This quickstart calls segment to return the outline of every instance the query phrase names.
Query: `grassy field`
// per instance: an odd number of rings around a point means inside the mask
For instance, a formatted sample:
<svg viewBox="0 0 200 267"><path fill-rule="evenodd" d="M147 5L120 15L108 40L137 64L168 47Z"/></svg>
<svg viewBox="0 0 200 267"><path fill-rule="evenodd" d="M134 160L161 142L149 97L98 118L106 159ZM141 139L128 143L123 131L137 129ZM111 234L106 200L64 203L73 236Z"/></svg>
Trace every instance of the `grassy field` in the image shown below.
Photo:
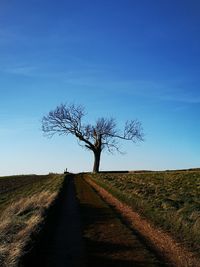
<svg viewBox="0 0 200 267"><path fill-rule="evenodd" d="M191 170L189 171L152 172L127 173L125 174L110 173L94 174L88 175L94 180L118 198L134 208L141 214L152 222L166 231L172 233L173 236L199 255L200 255L200 170Z"/></svg>
<svg viewBox="0 0 200 267"><path fill-rule="evenodd" d="M64 175L49 174L51 175L44 175L40 176L34 175L29 175L5 177L0 177L0 266L5 267L11 267L18 266L18 261L23 252L26 245L29 240L31 235L34 231L38 231L43 220L44 219L45 211L55 199L64 181Z"/></svg>

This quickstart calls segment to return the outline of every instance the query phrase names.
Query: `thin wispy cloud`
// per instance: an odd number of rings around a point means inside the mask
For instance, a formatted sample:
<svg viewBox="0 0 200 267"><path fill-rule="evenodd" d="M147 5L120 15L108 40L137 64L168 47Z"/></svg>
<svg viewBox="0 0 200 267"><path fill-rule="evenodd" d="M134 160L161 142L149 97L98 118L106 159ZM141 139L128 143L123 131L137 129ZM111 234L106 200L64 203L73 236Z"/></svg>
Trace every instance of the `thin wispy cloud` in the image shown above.
<svg viewBox="0 0 200 267"><path fill-rule="evenodd" d="M37 70L38 70L36 67L32 66L14 66L16 67L7 68L3 70L5 72L11 74L19 75L28 76L32 76L37 74Z"/></svg>
<svg viewBox="0 0 200 267"><path fill-rule="evenodd" d="M29 40L28 36L20 32L20 27L19 27L12 25L13 26L9 27L0 28L0 45L2 46L16 44L27 42L28 44Z"/></svg>
<svg viewBox="0 0 200 267"><path fill-rule="evenodd" d="M80 68L80 70L68 70L63 68L62 70L54 70L54 67L46 69L45 66L40 66L22 65L14 66L9 68L1 69L0 71L11 74L17 75L48 78L55 79L59 79L65 81L66 85L72 86L78 90L80 90L84 87L89 91L97 89L103 90L115 94L125 94L134 96L143 97L147 99L151 99L170 102L178 102L188 104L200 104L200 96L197 90L189 88L184 88L176 87L173 82L146 80L145 81L139 80L118 80L114 73L110 72L111 78L108 78L109 74L109 69L106 71L105 69L95 66L91 67L91 64L87 63L89 68Z"/></svg>
<svg viewBox="0 0 200 267"><path fill-rule="evenodd" d="M183 92L181 93L182 92L177 93L173 93L169 95L163 94L162 100L167 101L179 102L189 104L200 104L200 96L195 92L190 92L190 89L188 89L188 93Z"/></svg>
<svg viewBox="0 0 200 267"><path fill-rule="evenodd" d="M39 118L30 117L26 116L28 117L16 117L14 116L12 117L8 115L4 114L1 119L2 119L2 123L0 129L0 135L3 136L11 135L14 136L21 133L21 134L28 133L35 131L37 131L39 123L40 123L38 119Z"/></svg>
<svg viewBox="0 0 200 267"><path fill-rule="evenodd" d="M98 76L101 73L87 73L83 74L73 72L75 73L70 73L66 75L65 80L67 84L79 87L81 86L88 87L88 90L94 90L94 88L101 89L114 94L124 94L152 99L157 100L171 102L179 102L187 104L200 104L200 96L197 90L189 88L189 86L187 90L186 88L180 89L178 86L177 88L171 83L154 81L128 80L120 80L120 81L108 79L104 79Z"/></svg>

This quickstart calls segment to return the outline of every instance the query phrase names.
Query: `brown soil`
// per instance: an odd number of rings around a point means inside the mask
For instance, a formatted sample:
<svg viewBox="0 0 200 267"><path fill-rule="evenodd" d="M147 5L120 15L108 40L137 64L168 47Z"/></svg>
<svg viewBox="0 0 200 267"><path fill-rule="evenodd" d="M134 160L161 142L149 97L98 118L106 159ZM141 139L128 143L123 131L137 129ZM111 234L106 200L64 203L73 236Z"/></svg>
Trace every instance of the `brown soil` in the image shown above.
<svg viewBox="0 0 200 267"><path fill-rule="evenodd" d="M112 208L92 189L90 185L83 180L80 176L75 179L77 194L80 202L83 233L85 243L87 266L104 267L122 267L120 266L127 267L131 266L138 267L154 267L169 266L162 260L145 244L144 240L141 240L137 233L132 230L125 224L123 222Z"/></svg>
<svg viewBox="0 0 200 267"><path fill-rule="evenodd" d="M137 212L135 212L129 207L125 204L121 202L101 187L94 182L87 178L87 182L100 194L103 199L113 207L116 211L120 213L122 217L126 220L126 222L142 236L146 239L150 246L167 260L170 262L169 266L184 267L199 267L200 263L198 259L196 259L194 255L185 248L184 248L182 244L177 243L171 236L164 232L159 229L157 229L149 222L145 219L140 216Z"/></svg>

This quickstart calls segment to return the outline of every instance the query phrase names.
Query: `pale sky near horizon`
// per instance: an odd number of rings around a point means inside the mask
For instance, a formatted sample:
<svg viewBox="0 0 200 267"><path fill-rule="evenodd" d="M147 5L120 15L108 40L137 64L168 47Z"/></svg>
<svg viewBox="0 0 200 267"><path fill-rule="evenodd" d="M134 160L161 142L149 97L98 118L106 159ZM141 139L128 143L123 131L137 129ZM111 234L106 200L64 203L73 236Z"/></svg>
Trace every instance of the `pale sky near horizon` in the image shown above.
<svg viewBox="0 0 200 267"><path fill-rule="evenodd" d="M156 170L200 167L200 126L199 122L200 104L200 4L199 0L171 0L167 1L155 0L117 0L72 0L42 0L0 0L0 116L1 120L0 135L0 176L14 174L61 172L67 167L72 172L91 171L93 163L93 155L79 147L76 140L72 137L56 136L51 139L45 138L41 131L41 117L61 103L75 103L84 105L87 111L86 122L92 122L100 116L115 117L121 127L126 120L136 118L142 122L145 135L145 142L137 144L122 142L122 148L127 154L102 155L101 170L130 170L147 169Z"/></svg>

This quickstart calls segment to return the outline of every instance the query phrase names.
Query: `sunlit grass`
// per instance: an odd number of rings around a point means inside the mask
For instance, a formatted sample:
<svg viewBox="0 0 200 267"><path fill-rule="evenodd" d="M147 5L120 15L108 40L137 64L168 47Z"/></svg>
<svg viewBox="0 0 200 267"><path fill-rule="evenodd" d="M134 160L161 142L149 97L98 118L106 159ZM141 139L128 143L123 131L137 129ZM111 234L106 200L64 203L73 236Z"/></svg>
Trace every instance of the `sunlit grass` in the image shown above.
<svg viewBox="0 0 200 267"><path fill-rule="evenodd" d="M52 204L56 197L62 185L64 179L64 175L51 175L47 176L35 177L37 179L24 183L24 179L21 180L22 183L20 188L12 190L4 194L4 200L0 206L1 210L0 221L0 266L5 267L14 267L18 266L18 262L21 256L24 252L24 248L29 240L32 233L39 230L41 226L41 222L44 220L45 210ZM27 179L31 178L28 175L26 178ZM17 183L21 182L18 179ZM9 178L13 180L13 177Z"/></svg>
<svg viewBox="0 0 200 267"><path fill-rule="evenodd" d="M176 171L172 172L160 172L117 174L97 174L90 176L93 178L100 184L120 199L130 205L141 214L152 221L156 225L167 231L172 233L175 238L199 253L200 251L200 171Z"/></svg>

